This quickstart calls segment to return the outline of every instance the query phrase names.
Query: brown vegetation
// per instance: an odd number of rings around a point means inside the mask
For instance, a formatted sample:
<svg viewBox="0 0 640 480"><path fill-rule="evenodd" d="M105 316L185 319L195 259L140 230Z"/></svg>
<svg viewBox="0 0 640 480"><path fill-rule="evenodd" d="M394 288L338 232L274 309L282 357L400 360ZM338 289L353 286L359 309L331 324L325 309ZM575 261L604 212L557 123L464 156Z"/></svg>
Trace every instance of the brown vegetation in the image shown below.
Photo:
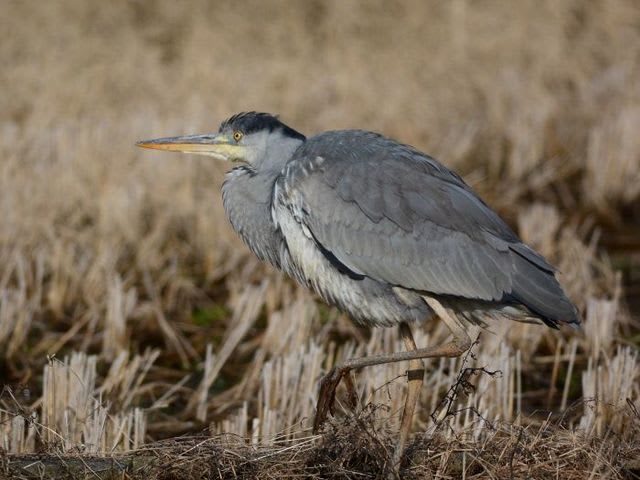
<svg viewBox="0 0 640 480"><path fill-rule="evenodd" d="M322 437L309 434L319 376L334 363L351 356L401 349L395 330L363 331L279 274L252 257L227 225L218 192L226 166L206 159L156 156L134 148L136 139L210 131L226 116L241 110L271 111L305 133L350 126L380 131L425 150L456 170L534 246L560 268L562 282L584 315L584 336L527 325L492 325L466 360L431 361L414 428L417 434L405 457L405 475L415 477L612 478L632 475L640 431L639 289L640 285L640 8L635 0L579 1L437 1L181 2L4 1L0 6L0 214L0 476L31 452L85 461L92 455L152 459L127 475L194 478L291 476L373 478L381 474L399 418L406 365L364 369L356 377L364 412L342 412ZM444 341L447 329L436 322L416 331L418 345Z"/></svg>

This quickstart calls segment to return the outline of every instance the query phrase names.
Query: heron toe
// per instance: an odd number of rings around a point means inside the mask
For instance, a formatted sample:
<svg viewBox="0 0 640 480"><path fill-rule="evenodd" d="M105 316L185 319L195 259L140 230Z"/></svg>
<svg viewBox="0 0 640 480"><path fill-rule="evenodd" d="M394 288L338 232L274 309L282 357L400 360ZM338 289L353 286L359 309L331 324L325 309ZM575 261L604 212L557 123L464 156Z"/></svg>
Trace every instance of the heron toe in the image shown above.
<svg viewBox="0 0 640 480"><path fill-rule="evenodd" d="M355 410L358 405L358 398L353 378L353 374L350 369L344 376L344 382L347 392L347 398L348 404L351 410Z"/></svg>
<svg viewBox="0 0 640 480"><path fill-rule="evenodd" d="M331 369L322 379L317 404L313 430L316 434L325 422L329 412L334 415L334 409L336 390L342 379L345 375L349 378L347 382L347 388L349 392L348 397L351 404L357 403L357 399L351 378L348 375L351 369L339 366Z"/></svg>

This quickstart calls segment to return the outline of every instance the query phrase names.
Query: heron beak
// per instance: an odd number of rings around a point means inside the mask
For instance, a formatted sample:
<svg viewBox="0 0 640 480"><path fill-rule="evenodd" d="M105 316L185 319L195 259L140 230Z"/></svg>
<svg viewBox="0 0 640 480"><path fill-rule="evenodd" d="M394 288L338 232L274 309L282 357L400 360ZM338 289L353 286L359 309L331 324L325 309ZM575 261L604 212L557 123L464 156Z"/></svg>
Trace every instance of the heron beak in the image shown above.
<svg viewBox="0 0 640 480"><path fill-rule="evenodd" d="M136 143L137 147L160 150L187 153L211 156L223 160L231 160L240 156L244 147L237 145L235 141L227 135L219 134L205 134L201 135L191 135L175 137L168 137L143 141Z"/></svg>

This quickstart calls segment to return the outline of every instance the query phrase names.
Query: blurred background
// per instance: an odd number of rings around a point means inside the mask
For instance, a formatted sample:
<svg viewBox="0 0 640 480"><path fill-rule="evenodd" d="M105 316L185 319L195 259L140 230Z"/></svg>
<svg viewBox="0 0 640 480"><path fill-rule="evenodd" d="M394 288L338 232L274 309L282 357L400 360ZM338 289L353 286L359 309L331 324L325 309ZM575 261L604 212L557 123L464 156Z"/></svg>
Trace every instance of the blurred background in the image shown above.
<svg viewBox="0 0 640 480"><path fill-rule="evenodd" d="M585 336L574 337L535 326L509 325L484 334L473 362L504 372L501 378L480 378L476 393L459 400L492 419L535 424L550 413L597 436L610 429L631 436L628 415L640 406L639 326L640 292L640 5L636 0L448 1L136 1L90 2L75 0L48 2L3 0L0 4L0 336L0 448L27 452L43 445L97 451L127 450L150 440L209 429L251 436L256 443L307 434L320 375L335 362L348 356L401 349L395 330L364 331L268 266L260 264L232 232L224 216L219 191L227 166L209 159L152 154L133 147L137 140L180 134L212 132L229 115L246 110L268 111L307 135L330 129L355 128L375 130L420 148L455 170L532 245L560 267L560 279L585 317ZM357 377L362 403L387 404L392 426L397 419L404 382L402 365L362 371ZM460 364L449 360L431 363L415 429L427 430L434 425L430 416L459 372ZM417 333L419 345L444 340L447 331L435 322ZM482 422L469 414L452 423L481 435Z"/></svg>

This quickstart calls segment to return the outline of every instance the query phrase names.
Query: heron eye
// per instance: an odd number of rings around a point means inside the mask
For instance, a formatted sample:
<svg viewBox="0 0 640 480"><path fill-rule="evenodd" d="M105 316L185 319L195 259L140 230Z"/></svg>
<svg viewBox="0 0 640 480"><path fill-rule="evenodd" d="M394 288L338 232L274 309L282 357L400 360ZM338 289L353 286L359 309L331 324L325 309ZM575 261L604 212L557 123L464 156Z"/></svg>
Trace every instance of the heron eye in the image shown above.
<svg viewBox="0 0 640 480"><path fill-rule="evenodd" d="M243 133L239 131L235 131L233 134L233 137L236 142L238 142L242 139L243 135Z"/></svg>

